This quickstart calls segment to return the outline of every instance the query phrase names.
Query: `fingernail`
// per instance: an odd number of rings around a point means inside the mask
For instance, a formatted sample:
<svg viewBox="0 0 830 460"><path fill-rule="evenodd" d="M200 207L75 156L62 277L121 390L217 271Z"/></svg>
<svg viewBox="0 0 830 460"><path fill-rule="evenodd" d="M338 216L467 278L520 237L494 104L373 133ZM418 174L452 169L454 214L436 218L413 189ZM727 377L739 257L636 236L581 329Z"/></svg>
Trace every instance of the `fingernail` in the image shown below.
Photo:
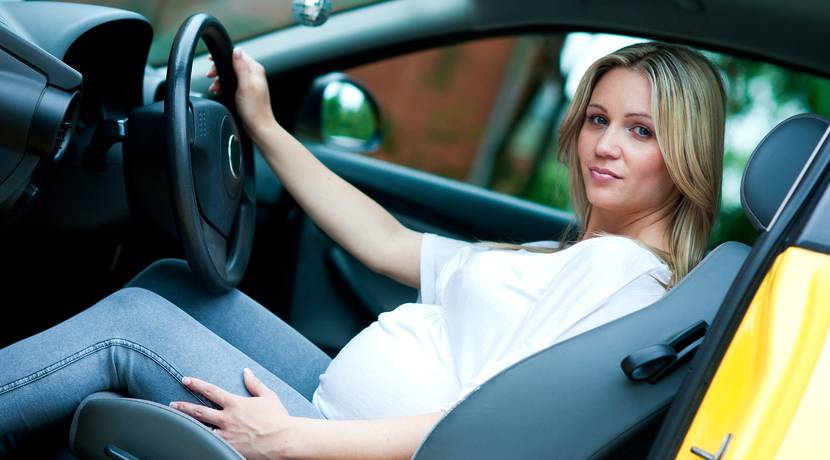
<svg viewBox="0 0 830 460"><path fill-rule="evenodd" d="M178 404L175 402L171 402L170 401L169 406L172 408L176 409L178 408Z"/></svg>
<svg viewBox="0 0 830 460"><path fill-rule="evenodd" d="M187 377L183 377L182 379L182 383L185 385L189 385L191 382L192 381L191 378Z"/></svg>
<svg viewBox="0 0 830 460"><path fill-rule="evenodd" d="M251 370L248 368L244 368L243 371L244 373L249 375L251 374Z"/></svg>
<svg viewBox="0 0 830 460"><path fill-rule="evenodd" d="M233 57L237 58L241 56L241 49L239 48L234 48L233 53Z"/></svg>

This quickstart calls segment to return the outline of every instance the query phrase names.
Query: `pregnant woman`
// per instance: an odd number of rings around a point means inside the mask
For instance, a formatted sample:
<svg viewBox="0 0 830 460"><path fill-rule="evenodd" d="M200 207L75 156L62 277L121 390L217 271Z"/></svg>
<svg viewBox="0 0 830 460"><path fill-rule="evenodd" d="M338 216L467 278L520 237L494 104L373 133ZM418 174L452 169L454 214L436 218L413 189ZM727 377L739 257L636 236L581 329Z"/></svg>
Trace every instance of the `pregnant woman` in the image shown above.
<svg viewBox="0 0 830 460"><path fill-rule="evenodd" d="M201 291L183 262L166 261L154 264L121 290L59 325L0 350L0 454L8 453L34 432L65 425L84 396L106 389L167 404L199 419L248 458L409 458L434 424L463 397L506 367L537 351L652 304L701 260L719 201L725 110L724 90L717 71L700 53L684 47L647 42L624 48L598 60L585 74L560 129L560 159L569 167L571 194L579 225L578 238L546 253L519 246L469 243L407 229L375 202L331 172L275 121L263 67L238 49L232 59L239 83L235 99L246 128L285 187L319 227L368 267L421 291L418 303L405 304L385 314L355 337L333 360L260 305L237 290L218 297Z"/></svg>

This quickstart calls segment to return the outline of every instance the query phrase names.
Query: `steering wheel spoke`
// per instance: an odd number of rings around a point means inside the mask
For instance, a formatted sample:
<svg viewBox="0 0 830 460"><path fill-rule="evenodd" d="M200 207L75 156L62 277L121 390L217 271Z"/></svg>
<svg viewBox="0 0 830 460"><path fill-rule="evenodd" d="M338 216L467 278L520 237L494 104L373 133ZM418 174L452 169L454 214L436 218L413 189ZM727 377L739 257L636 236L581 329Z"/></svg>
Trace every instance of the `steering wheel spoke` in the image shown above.
<svg viewBox="0 0 830 460"><path fill-rule="evenodd" d="M220 273L224 273L230 247L229 239L218 231L208 222L201 220L200 223L204 237L204 245L211 261L214 265L214 269Z"/></svg>

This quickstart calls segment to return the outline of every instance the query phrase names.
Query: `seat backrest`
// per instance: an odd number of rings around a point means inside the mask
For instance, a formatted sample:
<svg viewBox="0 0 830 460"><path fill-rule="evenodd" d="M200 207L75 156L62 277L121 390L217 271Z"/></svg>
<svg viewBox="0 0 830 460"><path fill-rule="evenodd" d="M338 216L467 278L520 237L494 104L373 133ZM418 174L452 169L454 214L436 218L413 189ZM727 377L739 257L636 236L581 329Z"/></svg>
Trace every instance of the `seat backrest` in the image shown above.
<svg viewBox="0 0 830 460"><path fill-rule="evenodd" d="M685 364L654 384L629 380L619 365L625 357L639 350L662 343L700 320L711 323L750 250L746 245L729 241L712 250L696 268L655 304L546 349L511 366L469 394L438 423L416 452L416 459L441 458L594 458L614 455L646 426L662 417L688 370ZM779 124L756 147L746 169L742 183L742 204L752 223L762 232L769 227L777 210L828 127L827 121L813 115L798 115Z"/></svg>

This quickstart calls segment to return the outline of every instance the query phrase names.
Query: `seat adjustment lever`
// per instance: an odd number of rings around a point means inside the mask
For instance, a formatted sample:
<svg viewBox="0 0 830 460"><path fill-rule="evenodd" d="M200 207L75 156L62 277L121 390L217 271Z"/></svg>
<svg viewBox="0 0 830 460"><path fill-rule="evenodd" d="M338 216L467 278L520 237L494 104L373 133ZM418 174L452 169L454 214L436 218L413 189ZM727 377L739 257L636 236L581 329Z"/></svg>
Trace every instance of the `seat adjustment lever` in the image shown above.
<svg viewBox="0 0 830 460"><path fill-rule="evenodd" d="M628 378L635 381L647 381L653 385L692 357L703 341L709 325L704 321L699 321L688 328L677 334L665 343L650 346L637 351L627 356L621 363L621 368Z"/></svg>

